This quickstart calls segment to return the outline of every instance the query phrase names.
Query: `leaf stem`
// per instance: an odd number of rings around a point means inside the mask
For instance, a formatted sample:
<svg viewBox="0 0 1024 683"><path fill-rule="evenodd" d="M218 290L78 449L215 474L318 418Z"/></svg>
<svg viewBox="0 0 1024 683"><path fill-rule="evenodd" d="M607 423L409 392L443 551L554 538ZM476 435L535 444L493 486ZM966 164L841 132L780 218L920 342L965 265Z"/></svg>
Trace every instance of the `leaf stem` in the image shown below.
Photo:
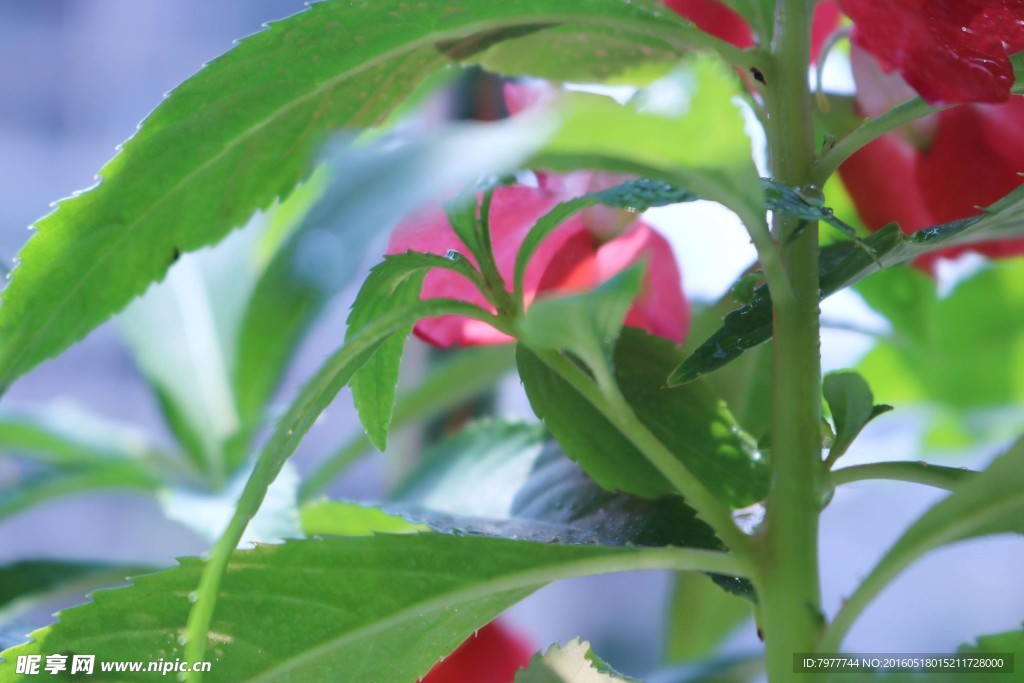
<svg viewBox="0 0 1024 683"><path fill-rule="evenodd" d="M532 352L575 389L632 442L711 527L719 537L744 564L749 553L750 539L735 524L729 511L675 456L640 420L620 394L617 399L601 389L586 373L559 352L547 349L528 347Z"/></svg>
<svg viewBox="0 0 1024 683"><path fill-rule="evenodd" d="M978 474L973 470L940 466L921 461L890 461L858 465L835 470L830 474L832 485L837 486L859 481L872 480L885 480L909 482L951 491L956 489L962 482Z"/></svg>

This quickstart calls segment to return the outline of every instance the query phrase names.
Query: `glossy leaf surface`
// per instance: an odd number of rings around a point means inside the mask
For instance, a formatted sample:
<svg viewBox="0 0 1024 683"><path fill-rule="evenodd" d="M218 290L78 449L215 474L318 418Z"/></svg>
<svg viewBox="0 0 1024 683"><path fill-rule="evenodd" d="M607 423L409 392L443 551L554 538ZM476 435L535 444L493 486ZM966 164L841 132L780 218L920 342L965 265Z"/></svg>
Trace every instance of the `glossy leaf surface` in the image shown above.
<svg viewBox="0 0 1024 683"><path fill-rule="evenodd" d="M697 477L727 505L737 508L751 504L765 496L767 484L767 464L756 450L750 438L742 433L727 410L703 382L672 390L664 388L664 379L681 358L680 350L669 341L626 327L615 349L614 371L620 390L639 418ZM535 412L542 418L568 455L579 463L603 487L646 497L657 497L674 491L662 475L649 464L638 449L581 395L521 345L518 352L520 374Z"/></svg>
<svg viewBox="0 0 1024 683"><path fill-rule="evenodd" d="M424 533L420 535L298 541L236 553L226 578L213 630L208 681L293 681L330 680L341 670L356 680L415 680L472 633L510 605L546 583L560 578L613 571L633 562L652 567L667 564L665 551L554 546L492 539L459 538ZM90 652L101 661L174 659L183 655L178 643L190 606L188 595L195 587L201 566L199 560L187 558L179 568L135 579L133 587L97 593L90 604L64 611L58 623L33 634L34 641L4 653L0 681L15 681L14 662L20 653ZM109 680L137 680L139 675L127 673ZM259 609L254 611L252 596L258 589Z"/></svg>

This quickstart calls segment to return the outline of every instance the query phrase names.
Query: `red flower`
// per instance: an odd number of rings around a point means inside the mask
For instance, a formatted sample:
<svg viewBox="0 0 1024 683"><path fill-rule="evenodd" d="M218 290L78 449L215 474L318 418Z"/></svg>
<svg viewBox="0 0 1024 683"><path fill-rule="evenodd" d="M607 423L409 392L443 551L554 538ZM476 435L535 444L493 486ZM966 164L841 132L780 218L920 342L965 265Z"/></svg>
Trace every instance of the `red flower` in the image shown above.
<svg viewBox="0 0 1024 683"><path fill-rule="evenodd" d="M1006 102L1015 77L1008 55L1024 49L1024 2L1018 0L839 0L840 7L855 23L854 42L879 58L886 71L897 70L924 99L933 104L961 102Z"/></svg>
<svg viewBox="0 0 1024 683"><path fill-rule="evenodd" d="M527 665L532 655L532 649L524 640L496 622L492 622L462 644L449 656L434 666L420 682L425 683L511 683L517 670Z"/></svg>
<svg viewBox="0 0 1024 683"><path fill-rule="evenodd" d="M718 38L741 48L751 47L755 41L755 37L749 26L739 14L718 0L660 0L674 11L695 24L700 29ZM833 0L823 0L816 6L812 38L812 60L816 60L819 51L826 38L837 27L840 16L838 7Z"/></svg>
<svg viewBox="0 0 1024 683"><path fill-rule="evenodd" d="M939 112L911 129L890 133L864 147L842 165L841 176L866 226L875 231L890 221L897 221L905 233L980 214L979 208L991 204L1024 182L1019 174L1024 171L1024 98L1015 97L1003 105L979 104L963 105ZM901 89L896 76L884 76L877 64L862 52L854 52L853 59L859 102L866 115L872 116L896 99ZM1024 240L1009 240L945 251L926 257L920 265L928 267L938 258L951 257L968 249L993 257L1005 257L1024 254Z"/></svg>
<svg viewBox="0 0 1024 683"><path fill-rule="evenodd" d="M527 304L540 294L549 293L567 294L593 288L629 266L642 260L648 261L644 288L627 317L626 323L644 328L653 333L681 342L688 328L689 308L680 288L680 275L668 242L647 225L637 222L613 239L602 242L588 227L583 215L576 215L557 228L540 246L526 270L524 291ZM522 186L499 187L494 193L490 216L491 238L498 269L507 286L511 287L515 258L521 244L535 222L560 202L570 198L566 193L551 189L554 177L549 176L546 185L538 188ZM401 253L409 250L443 254L452 248L470 259L468 251L452 229L445 213L438 206L421 211L395 228L387 249L388 253ZM441 347L503 343L512 339L484 323L455 315L422 320L413 331L428 343ZM470 302L493 310L478 290L461 275L448 270L434 270L426 276L422 293L423 299L445 297Z"/></svg>

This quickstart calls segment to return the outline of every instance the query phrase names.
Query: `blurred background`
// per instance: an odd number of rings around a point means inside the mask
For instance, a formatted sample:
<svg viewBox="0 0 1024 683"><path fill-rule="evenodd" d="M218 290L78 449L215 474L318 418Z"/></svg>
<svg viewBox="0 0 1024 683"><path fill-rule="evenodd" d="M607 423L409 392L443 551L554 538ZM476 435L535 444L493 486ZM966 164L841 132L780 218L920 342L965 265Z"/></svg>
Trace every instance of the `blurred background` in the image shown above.
<svg viewBox="0 0 1024 683"><path fill-rule="evenodd" d="M29 234L25 229L47 212L52 201L94 184L94 175L167 91L265 22L303 9L299 0L135 0L0 0L0 256L8 266ZM860 621L848 641L851 650L878 652L948 652L977 635L1019 628L1024 611L1024 583L1018 578L1024 555L1020 539L1001 538L967 543L932 554L909 570ZM0 564L45 558L109 560L170 567L175 557L203 553L208 542L185 524L169 521L153 498L123 493L97 493L55 500L0 521ZM511 610L507 620L539 647L578 636L591 640L597 652L627 673L643 675L657 665L662 648L659 616L668 599L669 577L651 573L565 582L543 590ZM43 406L80 406L166 439L158 405L111 325L105 325L72 349L16 383L4 399L3 410L33 410ZM831 612L907 524L942 493L908 484L854 484L839 491L823 517L822 544L827 609ZM654 210L647 218L672 239L682 266L685 290L693 298L717 299L754 258L746 236L730 214L710 206ZM947 464L981 467L1006 444L991 439L982 449L929 452L921 435L933 428L934 413L902 407L872 423L844 461L848 464L884 459L931 459ZM855 293L845 293L828 302L823 352L827 370L855 365L887 329L886 321L872 312ZM284 401L341 339L345 314L354 292L346 291L319 323L279 395ZM345 392L313 429L295 461L300 472L307 471L345 436L359 430ZM329 492L337 497L370 499L378 496L390 477L383 455L366 456ZM517 380L504 382L497 400L500 413L530 417ZM727 644L731 652L753 651L759 646L752 623L740 627ZM26 613L5 635L16 640L49 620L45 612ZM969 261L939 273L948 287L975 266ZM1004 413L1005 431L1020 430L1020 411ZM0 453L0 497L12 475ZM415 450L414 436L396 447Z"/></svg>

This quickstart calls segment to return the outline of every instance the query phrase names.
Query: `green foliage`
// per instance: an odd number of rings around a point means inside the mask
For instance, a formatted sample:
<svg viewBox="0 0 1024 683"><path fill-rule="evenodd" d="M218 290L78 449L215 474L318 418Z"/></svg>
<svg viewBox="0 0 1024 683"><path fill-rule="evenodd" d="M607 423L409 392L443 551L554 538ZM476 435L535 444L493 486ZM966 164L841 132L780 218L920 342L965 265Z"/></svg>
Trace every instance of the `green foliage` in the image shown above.
<svg viewBox="0 0 1024 683"><path fill-rule="evenodd" d="M567 458L557 443L550 440L542 426L488 421L474 424L455 437L441 443L429 450L420 466L396 492L384 509L426 524L437 531L462 535L485 535L535 541L587 545L659 547L669 545L720 550L723 546L713 533L677 495L650 500L604 490L575 463Z"/></svg>
<svg viewBox="0 0 1024 683"><path fill-rule="evenodd" d="M979 439L1009 438L1018 433L1023 422L1018 407L1024 399L1024 369L1016 360L1024 343L1024 324L1015 312L1024 307L1024 269L1018 261L993 264L958 285L949 295L940 300L934 284L927 276L909 269L896 269L860 283L857 290L873 308L889 318L893 330L862 361L859 368L889 400L905 403L924 403L935 407L929 443L934 446L961 446Z"/></svg>
<svg viewBox="0 0 1024 683"><path fill-rule="evenodd" d="M833 463L846 452L854 440L868 423L877 416L892 409L890 405L874 405L874 397L866 381L856 372L845 371L830 373L823 379L823 394L831 412L835 428L835 436L832 442L828 462Z"/></svg>
<svg viewBox="0 0 1024 683"><path fill-rule="evenodd" d="M415 680L474 631L509 606L554 579L613 570L627 558L641 555L639 550L552 546L500 540L417 535L295 541L238 553L224 579L223 590L212 630L210 681L331 680L340 670L354 680ZM188 596L195 587L202 567L198 559L186 559L179 568L134 579L134 587L96 593L93 603L62 612L59 623L31 634L34 641L4 653L0 681L15 681L14 662L18 654L88 651L102 661L171 659L183 656L179 642L190 606ZM138 674L124 674L107 680L138 680ZM253 610L253 592L259 592L259 610Z"/></svg>
<svg viewBox="0 0 1024 683"><path fill-rule="evenodd" d="M681 21L654 11L651 2L623 3L612 0L480 0L456 9L441 2L401 3L394 0L325 1L238 43L236 47L180 86L153 112L119 154L99 172L102 180L95 188L66 201L36 225L39 232L21 252L21 265L3 296L0 318L0 386L6 387L18 376L75 342L165 274L178 255L217 242L261 208L288 194L308 174L311 155L326 133L344 127L366 127L381 123L412 90L435 73L478 54L507 38L554 25L615 28L625 36L670 50L686 46Z"/></svg>
<svg viewBox="0 0 1024 683"><path fill-rule="evenodd" d="M526 668L518 671L514 679L514 683L628 683L635 680L619 674L594 654L589 643L575 638L563 647L556 644L551 646L546 653L535 655Z"/></svg>
<svg viewBox="0 0 1024 683"><path fill-rule="evenodd" d="M571 296L547 298L533 304L517 325L517 336L524 345L534 348L568 350L584 362L603 387L613 381L610 376L612 357L618 337L627 314L642 286L644 266L639 264L630 267L589 292Z"/></svg>
<svg viewBox="0 0 1024 683"><path fill-rule="evenodd" d="M767 463L760 457L748 436L742 433L725 407L703 382L671 390L664 388L664 379L681 358L681 352L669 341L625 327L615 350L614 370L619 389L640 420L726 505L738 509L763 498L767 485ZM658 471L649 464L640 451L581 395L522 345L518 351L518 365L530 402L569 456L576 461L603 487L646 497L655 497L675 491Z"/></svg>
<svg viewBox="0 0 1024 683"><path fill-rule="evenodd" d="M8 620L22 610L35 603L62 595L75 595L99 586L105 586L124 581L127 576L146 572L147 568L137 566L98 562L77 562L53 560L39 560L18 562L0 568L0 624Z"/></svg>
<svg viewBox="0 0 1024 683"><path fill-rule="evenodd" d="M393 414L391 428L395 430L419 419L430 419L453 409L492 387L500 378L514 369L514 353L512 345L496 345L462 349L434 365L419 383L397 397ZM349 440L313 472L306 476L301 495L304 500L320 490L348 464L372 447L364 432Z"/></svg>
<svg viewBox="0 0 1024 683"><path fill-rule="evenodd" d="M901 232L898 225L891 224L863 239L861 246L847 241L831 245L822 249L820 271L820 295L822 299L883 269L910 262L922 255L953 247L1024 236L1024 186L986 208L979 216L921 230L907 236ZM758 289L753 302L734 311L726 317L721 327L671 374L670 385L682 384L725 365L743 353L771 338L771 300L766 287Z"/></svg>
<svg viewBox="0 0 1024 683"><path fill-rule="evenodd" d="M369 273L353 304L347 323L346 339L351 339L373 321L390 312L412 307L418 302L424 278L429 270L437 267L450 269L466 276L471 282L478 279L477 272L465 261L457 257L452 259L430 254L409 253L389 256ZM395 402L400 363L406 340L418 318L410 318L405 326L394 331L388 337L350 380L355 405L371 443L380 450L385 450Z"/></svg>
<svg viewBox="0 0 1024 683"><path fill-rule="evenodd" d="M539 164L552 167L588 165L604 170L646 175L678 185L700 196L723 204L747 219L763 222L763 195L740 111L733 102L735 77L719 62L707 59L690 59L660 85L664 89L676 88L681 103L673 107L658 107L651 96L642 91L626 105L620 105L610 98L582 93L572 93L564 97L556 108L561 117L561 126L541 152Z"/></svg>

